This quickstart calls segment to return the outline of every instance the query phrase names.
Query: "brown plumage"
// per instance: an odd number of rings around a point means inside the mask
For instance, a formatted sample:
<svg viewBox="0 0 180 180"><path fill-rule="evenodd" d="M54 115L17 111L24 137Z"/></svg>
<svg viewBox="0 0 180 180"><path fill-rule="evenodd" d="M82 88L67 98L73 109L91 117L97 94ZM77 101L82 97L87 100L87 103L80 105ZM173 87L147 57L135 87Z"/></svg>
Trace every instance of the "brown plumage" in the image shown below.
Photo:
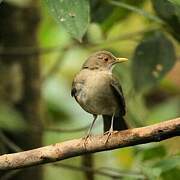
<svg viewBox="0 0 180 180"><path fill-rule="evenodd" d="M125 122L123 117L126 113L125 108L125 102L121 86L116 78L112 73L112 69L116 63L118 63L128 60L125 58L117 58L109 52L105 51L100 51L93 54L87 59L83 65L81 70L75 77L72 85L72 89L71 94L85 111L94 115L94 120L89 131L88 135L89 137L90 132L95 121L98 115L102 115L104 123L104 132L108 131L119 130L127 129L127 126Z"/></svg>

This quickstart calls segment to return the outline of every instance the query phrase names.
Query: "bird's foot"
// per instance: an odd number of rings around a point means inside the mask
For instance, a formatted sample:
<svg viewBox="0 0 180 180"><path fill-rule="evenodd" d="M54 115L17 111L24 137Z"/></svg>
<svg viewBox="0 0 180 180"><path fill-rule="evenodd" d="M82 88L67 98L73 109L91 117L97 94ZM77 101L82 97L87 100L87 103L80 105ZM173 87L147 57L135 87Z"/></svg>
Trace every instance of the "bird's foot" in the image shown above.
<svg viewBox="0 0 180 180"><path fill-rule="evenodd" d="M110 129L110 130L105 132L104 135L108 134L107 135L107 137L105 143L106 144L107 144L110 136L112 136L110 135L114 133L117 132L112 130L114 129Z"/></svg>
<svg viewBox="0 0 180 180"><path fill-rule="evenodd" d="M90 136L90 134L89 134L87 135L86 136L82 138L84 142L83 143L83 144L86 150L86 147L87 141Z"/></svg>

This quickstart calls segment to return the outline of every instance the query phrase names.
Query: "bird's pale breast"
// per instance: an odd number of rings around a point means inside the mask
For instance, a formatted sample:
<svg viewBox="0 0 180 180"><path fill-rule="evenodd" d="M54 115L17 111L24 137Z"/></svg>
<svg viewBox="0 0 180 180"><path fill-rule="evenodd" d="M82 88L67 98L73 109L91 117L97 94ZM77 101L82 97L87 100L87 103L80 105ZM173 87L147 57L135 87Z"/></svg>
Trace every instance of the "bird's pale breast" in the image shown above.
<svg viewBox="0 0 180 180"><path fill-rule="evenodd" d="M78 102L84 110L90 113L99 115L102 114L111 115L117 111L119 107L116 99L111 88L110 84L112 77L112 76L111 72L107 71L98 71L94 70L84 69L77 75L75 79L76 85L77 95L76 97Z"/></svg>

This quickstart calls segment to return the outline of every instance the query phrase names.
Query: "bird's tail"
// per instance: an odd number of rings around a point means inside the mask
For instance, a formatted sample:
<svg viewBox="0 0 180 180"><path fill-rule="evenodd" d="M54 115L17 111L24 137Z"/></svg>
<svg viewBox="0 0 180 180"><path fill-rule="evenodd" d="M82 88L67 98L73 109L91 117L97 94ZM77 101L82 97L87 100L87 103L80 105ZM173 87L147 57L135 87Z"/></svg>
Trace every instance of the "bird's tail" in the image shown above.
<svg viewBox="0 0 180 180"><path fill-rule="evenodd" d="M122 115L118 114L118 115L114 117L113 128L114 131L118 131L128 129L128 126L125 120ZM112 116L107 115L103 115L104 133L105 132L109 130L111 126L111 122Z"/></svg>

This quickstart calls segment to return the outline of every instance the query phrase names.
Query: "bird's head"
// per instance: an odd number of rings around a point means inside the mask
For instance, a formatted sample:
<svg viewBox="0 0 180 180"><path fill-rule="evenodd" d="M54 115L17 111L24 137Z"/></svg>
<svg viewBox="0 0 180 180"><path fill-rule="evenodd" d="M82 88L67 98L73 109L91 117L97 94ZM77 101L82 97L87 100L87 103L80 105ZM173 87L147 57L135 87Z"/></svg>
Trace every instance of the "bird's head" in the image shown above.
<svg viewBox="0 0 180 180"><path fill-rule="evenodd" d="M104 70L104 69L108 70L112 69L112 68L114 64L124 62L128 60L127 58L118 58L116 57L111 53L107 51L99 51L93 54L87 59L83 65L83 69L87 68L90 69L95 69Z"/></svg>

